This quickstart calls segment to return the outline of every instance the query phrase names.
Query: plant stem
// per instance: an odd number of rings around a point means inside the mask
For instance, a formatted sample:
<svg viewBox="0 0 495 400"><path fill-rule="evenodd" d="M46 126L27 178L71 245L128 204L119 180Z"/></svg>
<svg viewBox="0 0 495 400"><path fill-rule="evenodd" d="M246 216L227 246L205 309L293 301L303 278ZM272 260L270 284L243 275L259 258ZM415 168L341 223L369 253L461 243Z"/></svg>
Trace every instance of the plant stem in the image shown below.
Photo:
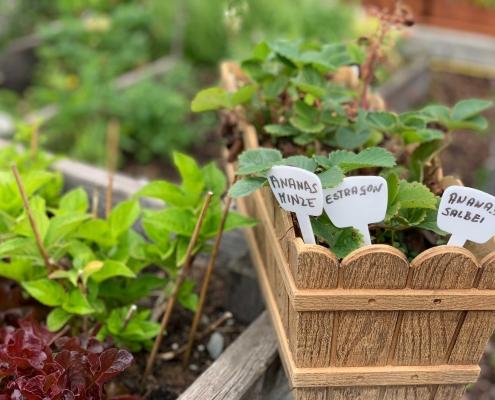
<svg viewBox="0 0 495 400"><path fill-rule="evenodd" d="M91 210L92 218L95 219L98 217L99 197L99 193L97 188L93 189L92 198Z"/></svg>
<svg viewBox="0 0 495 400"><path fill-rule="evenodd" d="M167 303L167 306L162 319L159 333L156 338L151 352L148 358L146 368L143 377L143 381L148 377L153 367L155 359L159 349L162 339L170 318L181 287L189 271L193 257L193 252L197 242L205 216L213 195L213 192L208 192L205 197L203 205L186 252L186 258L183 266L176 279L172 294Z"/></svg>
<svg viewBox="0 0 495 400"><path fill-rule="evenodd" d="M137 310L137 306L134 304L132 304L129 309L127 314L123 322L122 326L122 330L125 330L127 327L130 321Z"/></svg>
<svg viewBox="0 0 495 400"><path fill-rule="evenodd" d="M39 123L35 122L33 125L33 129L31 137L31 159L35 161L38 152L39 138Z"/></svg>
<svg viewBox="0 0 495 400"><path fill-rule="evenodd" d="M184 357L183 364L184 368L188 365L198 326L207 294L209 284L215 264L222 238L232 199L233 198L228 195L224 208L218 234L212 251L202 284L199 301L195 314L189 335L187 349Z"/></svg>
<svg viewBox="0 0 495 400"><path fill-rule="evenodd" d="M32 213L32 212L19 172L16 165L12 164L12 169L23 203L26 212L33 232L38 249L44 261L44 263L49 273L54 271L54 267L50 261L49 256L45 248L40 234Z"/></svg>
<svg viewBox="0 0 495 400"><path fill-rule="evenodd" d="M120 123L116 120L112 120L109 124L107 130L107 162L108 180L106 196L105 215L108 219L112 209L113 199L113 184L115 171L117 167L118 155L119 144L120 138Z"/></svg>

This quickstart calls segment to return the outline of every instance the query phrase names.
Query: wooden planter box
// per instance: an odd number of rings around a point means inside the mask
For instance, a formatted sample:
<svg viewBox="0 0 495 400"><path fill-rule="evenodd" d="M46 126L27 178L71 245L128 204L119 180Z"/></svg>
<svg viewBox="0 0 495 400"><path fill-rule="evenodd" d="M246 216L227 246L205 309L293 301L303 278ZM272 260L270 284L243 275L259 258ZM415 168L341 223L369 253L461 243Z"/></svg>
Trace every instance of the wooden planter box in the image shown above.
<svg viewBox="0 0 495 400"><path fill-rule="evenodd" d="M395 248L384 245L372 245L356 250L340 262L328 249L318 245L307 245L298 237L290 215L279 207L268 188L237 201L238 209L260 220L257 226L247 231L247 238L268 309L278 338L279 350L296 400L342 400L346 399L379 400L453 400L461 398L467 384L475 382L479 374L478 363L495 325L495 251L479 261L468 249L440 246L426 251L409 263L404 254ZM257 148L257 135L253 126L241 121L238 126L243 135L245 148ZM234 88L236 77L232 64L223 64L222 77L227 88ZM233 174L234 165L229 165L229 174Z"/></svg>

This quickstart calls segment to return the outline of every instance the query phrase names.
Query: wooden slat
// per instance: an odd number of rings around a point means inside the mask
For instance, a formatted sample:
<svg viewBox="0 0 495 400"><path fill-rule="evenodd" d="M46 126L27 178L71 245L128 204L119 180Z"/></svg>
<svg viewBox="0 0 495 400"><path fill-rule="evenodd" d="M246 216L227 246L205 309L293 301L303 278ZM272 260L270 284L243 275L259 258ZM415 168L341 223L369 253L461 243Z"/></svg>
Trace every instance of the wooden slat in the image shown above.
<svg viewBox="0 0 495 400"><path fill-rule="evenodd" d="M458 311L442 312L431 312L407 311L403 313L396 347L391 359L393 365L432 365L443 364L447 362L449 348L456 337L458 326L464 313ZM424 252L411 263L411 273L408 286L415 289L454 289L459 288L463 289L472 287L479 270L479 265L473 255L465 249L445 246L440 246Z"/></svg>
<svg viewBox="0 0 495 400"><path fill-rule="evenodd" d="M396 324L398 312L386 311L355 311L355 312L338 312L337 326L333 328L335 340L335 350L332 364L338 367L375 366L386 365L388 356L388 350L391 345ZM405 287L409 268L409 263L402 253L389 246L367 246L353 253L341 262L339 287L346 289L356 288L361 289L400 289Z"/></svg>
<svg viewBox="0 0 495 400"><path fill-rule="evenodd" d="M358 310L381 311L392 310L403 311L409 310L428 311L457 311L468 310L491 311L495 310L495 292L491 290L465 289L441 290L419 290L405 289L401 290L359 289L337 289L333 290L310 290L304 291L296 290L292 302L297 311L333 311L337 310L348 311Z"/></svg>
<svg viewBox="0 0 495 400"><path fill-rule="evenodd" d="M332 331L330 327L334 325L334 313L326 311L309 311L301 312L295 311L291 305L289 309L289 339L296 367L329 367L331 360ZM295 283L298 287L307 288L316 288L321 287L336 288L338 284L338 277L339 263L335 256L320 246L304 244L300 238L292 240L289 263L292 267Z"/></svg>
<svg viewBox="0 0 495 400"><path fill-rule="evenodd" d="M478 364L482 356L484 350L493 332L495 325L495 312L491 311L469 311L465 316L465 320L461 328L454 346L453 347L449 359L449 364ZM477 287L491 290L495 289L495 252L482 260L482 268Z"/></svg>
<svg viewBox="0 0 495 400"><path fill-rule="evenodd" d="M351 386L367 388L374 386L443 385L452 384L458 385L476 382L480 370L477 365L431 365L429 366L392 366L370 367L314 368L293 368L292 373L292 386L297 387L344 387Z"/></svg>
<svg viewBox="0 0 495 400"><path fill-rule="evenodd" d="M466 385L442 385L438 387L436 392L434 395L434 400L454 400L461 399L463 395L466 390Z"/></svg>
<svg viewBox="0 0 495 400"><path fill-rule="evenodd" d="M335 255L325 248L321 246L304 244L303 240L298 238L293 241L289 261L295 283L298 289L336 289L338 284L339 262Z"/></svg>

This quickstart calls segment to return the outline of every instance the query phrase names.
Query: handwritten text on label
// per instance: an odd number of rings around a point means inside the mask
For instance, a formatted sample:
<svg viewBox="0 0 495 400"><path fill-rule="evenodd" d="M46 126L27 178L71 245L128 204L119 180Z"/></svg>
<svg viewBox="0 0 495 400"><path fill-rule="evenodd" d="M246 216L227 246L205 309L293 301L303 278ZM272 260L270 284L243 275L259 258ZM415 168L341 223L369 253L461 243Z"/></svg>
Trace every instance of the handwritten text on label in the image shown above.
<svg viewBox="0 0 495 400"><path fill-rule="evenodd" d="M309 216L319 216L323 211L323 199L321 183L317 175L308 171L299 168L287 166L276 166L271 168L267 176L269 184L280 206L287 211L296 213L303 237L306 243L315 243L314 236L309 218Z"/></svg>
<svg viewBox="0 0 495 400"><path fill-rule="evenodd" d="M495 233L495 197L487 193L471 188L459 186L450 186L443 194L439 207L437 219L437 223L440 229L452 234L449 245L454 245L463 246L466 240L470 240L479 243L483 243L489 240Z"/></svg>
<svg viewBox="0 0 495 400"><path fill-rule="evenodd" d="M335 188L324 190L324 209L335 226L340 228L353 227L359 230L363 235L365 244L371 244L371 240L368 227L368 224L380 222L385 218L388 198L388 190L386 180L381 177L375 176L358 176L345 178L343 182Z"/></svg>

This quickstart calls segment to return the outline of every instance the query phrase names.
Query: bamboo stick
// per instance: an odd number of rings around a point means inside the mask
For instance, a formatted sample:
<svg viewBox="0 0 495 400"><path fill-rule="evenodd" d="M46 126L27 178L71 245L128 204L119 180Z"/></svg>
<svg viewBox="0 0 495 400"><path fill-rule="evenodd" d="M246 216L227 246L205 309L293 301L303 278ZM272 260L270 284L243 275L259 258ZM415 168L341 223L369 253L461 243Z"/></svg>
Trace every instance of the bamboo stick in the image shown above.
<svg viewBox="0 0 495 400"><path fill-rule="evenodd" d="M202 225L206 215L207 210L211 201L213 194L212 192L208 192L205 197L205 199L199 216L186 252L186 258L183 266L176 280L172 294L167 303L167 306L162 319L159 333L155 340L152 350L148 358L146 368L143 376L143 380L146 380L150 373L154 364L162 339L171 315L181 287L185 279L190 268L193 255L193 251L199 236Z"/></svg>
<svg viewBox="0 0 495 400"><path fill-rule="evenodd" d="M228 195L224 208L218 234L212 251L202 284L198 306L195 313L188 340L187 349L185 353L183 364L184 367L188 365L197 330L207 293L209 284L221 242L232 199L229 195Z"/></svg>
<svg viewBox="0 0 495 400"><path fill-rule="evenodd" d="M43 259L48 272L52 272L54 270L54 266L50 261L48 253L44 246L42 239L35 221L32 212L24 187L23 183L16 165L12 165L12 170L25 208L35 239L39 252Z"/></svg>

